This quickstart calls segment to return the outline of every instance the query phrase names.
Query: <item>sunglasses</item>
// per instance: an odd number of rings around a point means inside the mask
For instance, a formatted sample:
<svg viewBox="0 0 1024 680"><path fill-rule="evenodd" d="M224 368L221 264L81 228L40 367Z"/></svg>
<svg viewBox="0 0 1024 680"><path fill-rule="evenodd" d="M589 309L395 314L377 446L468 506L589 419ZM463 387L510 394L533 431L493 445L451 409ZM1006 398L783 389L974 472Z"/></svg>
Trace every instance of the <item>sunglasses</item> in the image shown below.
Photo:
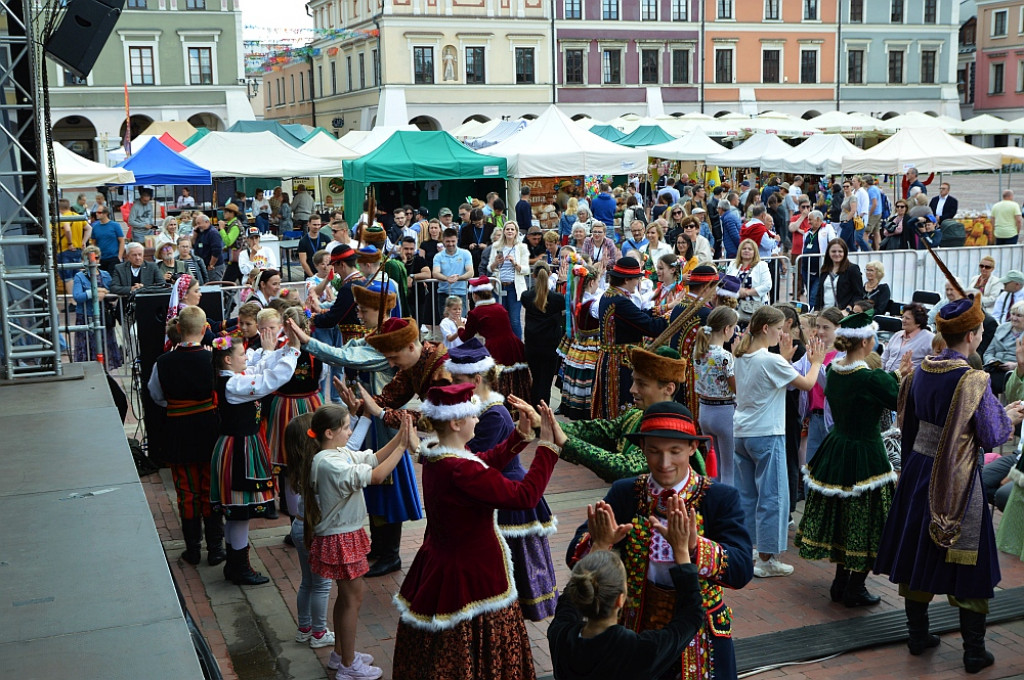
<svg viewBox="0 0 1024 680"><path fill-rule="evenodd" d="M992 265L983 264L979 264L979 268L984 269L994 269L994 266Z"/></svg>
<svg viewBox="0 0 1024 680"><path fill-rule="evenodd" d="M844 183L843 188L851 188L851 185L847 184L845 184Z"/></svg>
<svg viewBox="0 0 1024 680"><path fill-rule="evenodd" d="M675 215L680 215L684 213L681 211L673 211L672 214Z"/></svg>
<svg viewBox="0 0 1024 680"><path fill-rule="evenodd" d="M899 209L906 209L907 206L905 205L897 205L896 207Z"/></svg>

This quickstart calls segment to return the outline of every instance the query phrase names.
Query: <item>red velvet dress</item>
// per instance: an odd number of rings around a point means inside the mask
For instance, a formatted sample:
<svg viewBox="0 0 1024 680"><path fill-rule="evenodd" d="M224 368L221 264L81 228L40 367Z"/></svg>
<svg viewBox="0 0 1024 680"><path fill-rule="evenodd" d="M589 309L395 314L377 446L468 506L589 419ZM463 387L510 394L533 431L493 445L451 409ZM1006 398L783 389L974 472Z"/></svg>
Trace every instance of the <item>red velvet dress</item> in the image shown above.
<svg viewBox="0 0 1024 680"><path fill-rule="evenodd" d="M459 336L464 342L478 335L482 337L488 351L494 360L501 367L495 391L507 396L512 395L530 402L532 381L528 366L525 361L525 348L523 343L513 332L507 309L491 300L479 302L468 314L465 326L459 330Z"/></svg>

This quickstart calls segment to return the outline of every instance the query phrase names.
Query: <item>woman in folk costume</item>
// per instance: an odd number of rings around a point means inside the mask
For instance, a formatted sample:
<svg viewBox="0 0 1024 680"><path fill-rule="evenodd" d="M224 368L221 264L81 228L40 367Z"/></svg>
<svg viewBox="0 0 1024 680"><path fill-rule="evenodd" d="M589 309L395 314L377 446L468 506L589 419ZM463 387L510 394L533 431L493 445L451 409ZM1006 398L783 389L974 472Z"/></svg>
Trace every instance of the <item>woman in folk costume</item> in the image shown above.
<svg viewBox="0 0 1024 680"><path fill-rule="evenodd" d="M591 308L598 303L600 282L596 268L577 263L571 268L566 296L574 302L566 308L566 334L559 353L563 354L562 383L560 413L571 420L589 419L596 363L599 350L599 321L591 312Z"/></svg>
<svg viewBox="0 0 1024 680"><path fill-rule="evenodd" d="M641 344L645 337L656 337L666 329L667 321L639 308L633 298L642 275L642 270L636 259L629 257L619 258L610 270L610 286L600 299L596 309L591 308L599 323L599 338L600 346L597 362L591 412L591 419L611 420L621 414L631 403L630 387L632 383L632 368L629 363L628 352L631 345Z"/></svg>
<svg viewBox="0 0 1024 680"><path fill-rule="evenodd" d="M705 611L703 624L670 673L661 677L691 680L734 680L737 674L731 627L732 613L724 600L725 588L740 589L752 579L752 546L736 490L702 475L690 465L702 440L689 409L677 402L667 401L647 406L638 431L624 435L643 450L650 473L615 481L602 501L588 508L588 522L579 527L567 550L567 563L571 567L591 552L616 549L621 555L627 571L626 602L620 616L621 624L637 632L662 628L671 620L677 595L669 571L675 562L673 549L660 533L653 529L651 520L667 518L669 496L682 496L688 510L694 510L695 530L689 533L690 560L697 566ZM610 510L614 518L602 520Z"/></svg>
<svg viewBox="0 0 1024 680"><path fill-rule="evenodd" d="M382 255L380 268L397 286L398 305L403 311L409 308L407 301L408 294L407 285L408 274L401 258L386 256L395 251L395 245L390 242L384 229L380 224L375 223L369 226L363 226L357 233L358 246L361 252L364 246L374 246Z"/></svg>
<svg viewBox="0 0 1024 680"><path fill-rule="evenodd" d="M420 449L423 468L423 487L428 519L424 540L394 602L401 613L394 649L394 677L406 680L476 680L534 680L535 674L529 637L519 604L510 551L496 524L495 509L530 510L539 503L565 438L550 409L541 404L542 417L527 404L511 396L508 402L521 413L518 429L494 449L476 455L466 447L475 436L480 408L471 383L429 388L422 409L425 423L437 433L437 441L424 442ZM499 471L533 439L533 426L541 427L541 438L533 461L522 481L511 481Z"/></svg>
<svg viewBox="0 0 1024 680"><path fill-rule="evenodd" d="M459 338L464 342L478 335L484 338L490 355L500 367L496 391L507 396L515 396L524 400L530 399L532 384L529 368L525 360L525 346L513 331L507 310L493 298L493 283L487 276L469 280L469 291L476 304L467 315L465 326L459 329Z"/></svg>
<svg viewBox="0 0 1024 680"><path fill-rule="evenodd" d="M979 294L968 298L940 258L928 248L950 283L964 297L943 305L935 321L947 348L925 360L901 385L898 407L903 456L901 476L875 562L875 573L888 574L905 599L910 653L916 655L939 644L939 639L928 632L928 603L936 593L947 595L951 604L958 605L964 652L963 661L966 671L975 673L995 662L992 654L985 649L986 616L1000 573L991 516L984 495L978 450L990 451L1007 441L1024 414L1017 402L1004 408L992 393L987 373L970 368L966 358L980 346L985 315Z"/></svg>
<svg viewBox="0 0 1024 680"><path fill-rule="evenodd" d="M542 497L536 506L527 510L499 509L497 516L498 527L510 549L514 570L514 577L524 618L535 621L540 621L552 615L555 611L557 586L548 537L556 532L557 520L552 514L546 500ZM516 427L501 394L490 389L496 380L496 365L486 348L474 337L462 345L451 349L445 367L452 377L453 384L473 384L482 409L480 414L475 437L466 445L470 451L477 454L490 450L508 438ZM514 456L501 471L508 480L521 481L527 473L518 456Z"/></svg>
<svg viewBox="0 0 1024 680"><path fill-rule="evenodd" d="M851 607L878 604L882 598L870 594L865 587L866 574L873 568L883 528L891 506L897 477L888 459L878 423L883 413L896 409L900 379L899 374L869 368L864 359L873 351L877 331L872 312L847 315L835 333L835 348L846 354L828 368L825 398L830 402L834 426L819 446L817 453L803 470L807 497L804 513L794 542L804 559L828 559L836 564L836 573L830 590L831 600Z"/></svg>

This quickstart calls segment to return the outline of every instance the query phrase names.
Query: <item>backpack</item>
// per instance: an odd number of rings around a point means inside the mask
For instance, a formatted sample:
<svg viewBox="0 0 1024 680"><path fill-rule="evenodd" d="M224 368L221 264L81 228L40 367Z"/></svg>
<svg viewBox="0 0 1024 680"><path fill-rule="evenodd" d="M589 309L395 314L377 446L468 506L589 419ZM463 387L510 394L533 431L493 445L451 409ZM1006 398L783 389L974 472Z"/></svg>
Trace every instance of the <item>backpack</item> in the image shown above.
<svg viewBox="0 0 1024 680"><path fill-rule="evenodd" d="M891 205L887 196L884 192L880 192L881 200L881 220L884 222L890 217L892 212Z"/></svg>

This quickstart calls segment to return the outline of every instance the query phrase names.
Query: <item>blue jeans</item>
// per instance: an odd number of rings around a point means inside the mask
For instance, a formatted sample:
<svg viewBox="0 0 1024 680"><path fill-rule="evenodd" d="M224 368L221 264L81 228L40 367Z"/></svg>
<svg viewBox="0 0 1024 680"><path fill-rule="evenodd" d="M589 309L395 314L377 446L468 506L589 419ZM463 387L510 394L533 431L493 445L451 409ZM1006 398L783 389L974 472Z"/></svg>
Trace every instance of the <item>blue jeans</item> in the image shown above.
<svg viewBox="0 0 1024 680"><path fill-rule="evenodd" d="M788 514L789 502L788 477L784 434L758 437L735 437L734 482L739 493L746 526L753 543L759 552L776 555L786 550L788 541Z"/></svg>
<svg viewBox="0 0 1024 680"><path fill-rule="evenodd" d="M297 591L296 599L298 627L303 629L311 627L313 631L322 631L327 630L327 610L333 580L321 577L311 571L309 564L309 556L304 543L304 523L300 520L294 520L291 525L291 534L298 556L302 579Z"/></svg>
<svg viewBox="0 0 1024 680"><path fill-rule="evenodd" d="M871 246L868 243L865 236L867 230L856 230L855 228L854 233L855 245L857 250L868 251L872 250ZM850 250L853 251L855 247L851 247Z"/></svg>
<svg viewBox="0 0 1024 680"><path fill-rule="evenodd" d="M814 309L816 304L816 298L820 283L820 275L815 273L816 274L810 274L806 282L808 293L807 299L809 308Z"/></svg>
<svg viewBox="0 0 1024 680"><path fill-rule="evenodd" d="M812 413L809 417L806 453L806 461L809 465L828 432L825 425L825 418L824 414L818 413Z"/></svg>
<svg viewBox="0 0 1024 680"><path fill-rule="evenodd" d="M508 312L510 316L512 331L518 338L522 338L522 324L521 320L522 310L522 304L517 295L514 282L503 283L502 304Z"/></svg>

